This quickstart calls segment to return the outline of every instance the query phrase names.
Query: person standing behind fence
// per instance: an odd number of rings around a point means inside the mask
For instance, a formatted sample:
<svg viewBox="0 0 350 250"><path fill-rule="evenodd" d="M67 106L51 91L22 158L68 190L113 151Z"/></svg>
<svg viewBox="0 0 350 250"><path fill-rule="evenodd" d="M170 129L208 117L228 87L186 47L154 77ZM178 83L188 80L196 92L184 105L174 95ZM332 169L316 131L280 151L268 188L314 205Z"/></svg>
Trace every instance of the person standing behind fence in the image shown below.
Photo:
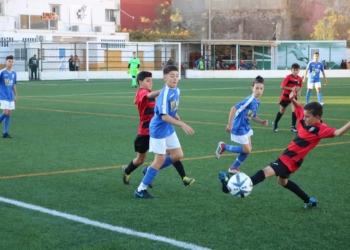
<svg viewBox="0 0 350 250"><path fill-rule="evenodd" d="M137 84L136 77L138 73L138 70L140 66L140 61L138 57L137 59L136 52L133 52L133 56L134 57L130 58L128 67L127 74L131 74L132 78L132 83L131 88L137 88Z"/></svg>
<svg viewBox="0 0 350 250"><path fill-rule="evenodd" d="M29 59L29 63L28 63L31 73L30 79L33 80L33 79L37 80L37 76L38 64L38 58L37 60L36 55L35 55ZM35 79L34 77L35 75Z"/></svg>
<svg viewBox="0 0 350 250"><path fill-rule="evenodd" d="M74 59L75 61L75 71L79 71L80 60L76 54Z"/></svg>
<svg viewBox="0 0 350 250"><path fill-rule="evenodd" d="M74 71L75 69L75 60L73 56L74 55L71 55L69 61L68 59L69 65L69 71Z"/></svg>
<svg viewBox="0 0 350 250"><path fill-rule="evenodd" d="M14 57L11 55L6 57L6 68L0 71L0 108L4 111L0 116L0 124L4 119L4 127L3 138L12 138L8 133L8 129L9 127L11 110L15 110L15 103L18 99L17 89L16 91L17 77L16 72L12 70L13 62L14 64Z"/></svg>

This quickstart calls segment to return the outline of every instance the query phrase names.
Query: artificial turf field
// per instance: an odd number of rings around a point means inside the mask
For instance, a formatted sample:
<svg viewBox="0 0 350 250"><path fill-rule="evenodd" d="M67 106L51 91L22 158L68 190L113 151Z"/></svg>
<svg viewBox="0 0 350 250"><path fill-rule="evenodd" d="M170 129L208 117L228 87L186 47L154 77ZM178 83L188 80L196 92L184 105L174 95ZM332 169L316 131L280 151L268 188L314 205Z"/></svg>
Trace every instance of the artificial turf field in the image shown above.
<svg viewBox="0 0 350 250"><path fill-rule="evenodd" d="M142 179L141 168L132 173L130 186L123 185L121 167L128 164L136 155L133 145L139 121L137 110L133 102L136 90L129 87L131 80L54 81L20 82L17 87L20 98L12 114L9 132L13 139L0 139L0 249L163 249L349 249L350 221L349 163L350 131L338 138L324 140L305 158L302 168L290 177L310 195L319 199L318 207L304 211L302 201L291 192L278 186L276 178L271 178L256 186L248 197L241 199L222 193L218 175L219 171L226 171L237 155L225 152L219 160L213 156L219 140L229 142L230 137L225 131L230 107L251 94L252 79L182 79L179 84L181 92L179 116L197 132L193 136L186 135L180 128L176 128L184 153L183 162L187 175L196 179L196 183L187 189L172 166L160 171L149 192L157 198L149 200L135 199L132 195ZM249 176L278 158L296 134L290 132L291 112L289 107L279 123L279 133L273 133L271 125L265 127L251 121L254 134L252 138L253 151L240 168ZM349 121L350 84L348 79L333 78L323 89L324 112L323 121L337 129ZM258 116L272 123L279 108L280 84L283 79L265 79L265 90L261 100ZM163 80L154 80L153 90L162 88ZM147 163L153 161L153 154L149 153ZM316 101L316 94L314 90L310 101ZM305 100L305 90L304 86L301 102Z"/></svg>

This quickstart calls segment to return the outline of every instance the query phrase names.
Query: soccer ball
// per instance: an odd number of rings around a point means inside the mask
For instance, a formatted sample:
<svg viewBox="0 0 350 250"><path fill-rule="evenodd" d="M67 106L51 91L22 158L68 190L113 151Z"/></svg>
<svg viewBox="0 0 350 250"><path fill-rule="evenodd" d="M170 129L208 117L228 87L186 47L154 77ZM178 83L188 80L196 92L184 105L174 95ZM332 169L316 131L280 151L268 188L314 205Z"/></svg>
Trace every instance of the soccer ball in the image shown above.
<svg viewBox="0 0 350 250"><path fill-rule="evenodd" d="M253 188L253 184L249 176L244 173L240 172L231 177L228 182L227 185L227 187L231 194L234 196L243 198L249 195L251 192Z"/></svg>

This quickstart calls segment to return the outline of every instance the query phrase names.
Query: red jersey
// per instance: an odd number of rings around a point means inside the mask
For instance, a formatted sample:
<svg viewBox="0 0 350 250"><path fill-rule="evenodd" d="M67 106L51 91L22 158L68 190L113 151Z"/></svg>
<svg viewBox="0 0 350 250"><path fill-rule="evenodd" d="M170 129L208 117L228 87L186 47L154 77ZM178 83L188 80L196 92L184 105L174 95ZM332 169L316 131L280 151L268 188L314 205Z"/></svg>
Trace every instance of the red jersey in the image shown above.
<svg viewBox="0 0 350 250"><path fill-rule="evenodd" d="M322 138L333 138L334 136L335 128L331 128L322 122L316 123L311 126L308 126L307 127L303 119L304 115L303 105L299 105L294 112L298 120L298 127L296 136L284 152L279 158L282 162L286 165L290 172L295 172L301 165L304 159L309 152L319 143Z"/></svg>
<svg viewBox="0 0 350 250"><path fill-rule="evenodd" d="M289 74L291 75L286 76L281 85L281 87L288 87L292 88L295 86L300 86L298 87L302 88L302 79L300 76L294 77L293 74ZM291 90L282 89L282 93L280 98L280 102L283 101L290 101L289 95L291 92Z"/></svg>
<svg viewBox="0 0 350 250"><path fill-rule="evenodd" d="M149 135L149 124L151 120L154 115L155 99L153 98L151 99L147 98L147 93L148 95L151 91L141 88L136 92L135 102L138 107L138 110L140 118L140 123L138 129L138 134L141 135Z"/></svg>

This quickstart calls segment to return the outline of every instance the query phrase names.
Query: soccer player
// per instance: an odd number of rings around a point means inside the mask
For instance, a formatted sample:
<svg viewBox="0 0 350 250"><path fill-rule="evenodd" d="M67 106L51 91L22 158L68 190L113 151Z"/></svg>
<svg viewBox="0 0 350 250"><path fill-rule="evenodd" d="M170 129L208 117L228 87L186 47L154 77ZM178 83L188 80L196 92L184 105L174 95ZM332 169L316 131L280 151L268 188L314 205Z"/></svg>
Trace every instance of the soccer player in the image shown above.
<svg viewBox="0 0 350 250"><path fill-rule="evenodd" d="M285 112L285 111L287 107L291 102L289 98L289 95L294 86L298 86L300 91L297 92L298 96L300 96L300 92L302 88L302 78L298 75L300 71L300 65L296 63L292 64L291 69L292 74L287 75L283 81L281 85L282 93L281 95L279 105L280 103L280 109L276 116L275 120L272 123L273 127L273 131L276 132L278 131L278 123L281 118ZM292 113L292 122L291 131L293 132L297 132L296 127L296 118L295 113Z"/></svg>
<svg viewBox="0 0 350 250"><path fill-rule="evenodd" d="M132 83L131 88L137 88L137 84L136 77L138 73L138 69L140 66L140 62L139 58L136 57L136 52L133 52L133 56L129 61L127 73L132 75Z"/></svg>
<svg viewBox="0 0 350 250"><path fill-rule="evenodd" d="M141 71L137 77L137 82L140 87L136 93L136 95L134 103L137 105L140 118L140 123L138 129L138 134L134 142L134 147L136 152L138 152L137 156L130 162L128 166L123 166L123 183L127 185L130 183L130 174L139 166L143 164L147 156L147 152L149 148L149 124L151 120L154 115L155 99L159 94L161 90L152 91L152 73L147 71ZM195 182L195 179L187 177L183 166L180 160L173 163L173 164L181 177L185 186L187 187L191 185ZM142 172L145 174L147 170L147 167L142 169ZM148 187L153 187L150 183Z"/></svg>
<svg viewBox="0 0 350 250"><path fill-rule="evenodd" d="M8 133L8 127L9 129L11 110L15 110L15 103L18 99L17 89L16 91L17 77L16 72L12 70L13 65L14 61L14 57L11 55L6 57L6 68L0 71L0 108L4 111L0 116L0 123L4 122L4 127L3 138L12 138Z"/></svg>
<svg viewBox="0 0 350 250"><path fill-rule="evenodd" d="M309 103L312 89L315 87L316 88L318 101L322 106L326 104L322 102L321 84L320 79L320 72L322 72L324 80L324 85L327 85L327 81L324 69L323 64L322 62L319 62L319 53L316 51L313 56L313 61L308 64L305 72L304 74L303 81L304 83L309 72L307 91L306 94L306 103Z"/></svg>
<svg viewBox="0 0 350 250"><path fill-rule="evenodd" d="M256 122L268 126L268 120L262 120L257 117L257 113L260 103L259 99L262 95L264 90L264 80L261 76L257 76L253 82L252 89L253 94L250 95L240 102L231 108L229 115L228 124L226 128L226 132L231 133L231 140L242 145L240 146L229 145L221 141L218 144L215 154L217 160L223 152L228 151L238 153L238 156L234 162L228 170L230 174L235 174L238 172L240 172L239 167L245 160L252 149L251 136L253 135L253 131L250 127L250 119Z"/></svg>
<svg viewBox="0 0 350 250"><path fill-rule="evenodd" d="M324 138L332 138L336 136L340 136L350 129L350 122L347 123L339 129L329 127L321 120L323 113L323 108L321 104L317 102L311 102L303 106L297 102L295 90L293 90L290 95L292 111L296 114L298 122L298 133L294 139L280 157L275 162L269 163L271 164L250 177L254 186L265 180L267 178L274 176L274 175L278 177L278 184L291 191L297 195L301 199L305 202L304 208L311 208L317 205L318 201L308 195L295 183L289 179L291 174L298 170L307 154ZM228 174L220 171L219 178L223 185L222 189L226 194L228 191L226 186L228 179Z"/></svg>
<svg viewBox="0 0 350 250"><path fill-rule="evenodd" d="M166 83L162 89L157 99L155 109L154 108L155 114L151 120L149 129L150 137L149 151L155 154L154 160L148 168L144 177L138 188L135 190L134 195L137 198L155 198L147 192L147 188L153 181L159 170L181 160L183 156L183 152L178 138L173 125L179 126L184 130L186 134L193 135L195 131L189 126L180 120L177 112L179 105L180 89L177 87L179 79L178 67L174 66L166 66L163 70L163 77ZM166 154L168 150L169 155Z"/></svg>

